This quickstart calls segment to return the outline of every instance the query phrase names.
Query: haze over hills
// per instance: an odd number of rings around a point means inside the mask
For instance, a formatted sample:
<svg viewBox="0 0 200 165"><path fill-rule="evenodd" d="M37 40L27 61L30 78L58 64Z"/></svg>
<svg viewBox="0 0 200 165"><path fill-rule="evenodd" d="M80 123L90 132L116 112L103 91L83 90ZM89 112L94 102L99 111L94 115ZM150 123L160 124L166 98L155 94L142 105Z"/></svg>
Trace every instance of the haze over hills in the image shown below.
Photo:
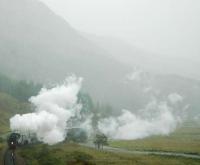
<svg viewBox="0 0 200 165"><path fill-rule="evenodd" d="M17 78L26 79L43 82L53 82L64 79L69 74L73 73L84 77L84 78L91 90L101 91L104 87L110 85L118 80L118 78L124 76L130 69L127 67L119 67L121 64L107 56L105 52L83 37L78 32L71 28L69 24L61 18L57 16L43 4L37 1L28 0L19 0L15 1L7 0L1 0L0 8L1 12L0 21L1 26L0 29L1 42L0 46L1 56L1 71ZM96 88L98 86L105 86L101 89Z"/></svg>
<svg viewBox="0 0 200 165"><path fill-rule="evenodd" d="M118 51L117 47L121 47L122 43L114 44L113 48L108 44L99 44L102 41L96 42L74 29L63 19L55 14L47 7L42 3L36 0L0 0L0 71L5 74L9 75L18 79L25 79L43 83L56 82L63 80L68 75L72 73L84 77L84 89L90 93L97 101L107 102L118 109L126 108L132 110L139 109L149 102L149 98L151 94L147 95L143 90L146 88L153 86L155 90L164 91L162 95L167 95L171 92L177 92L184 96L189 104L195 104L193 109L196 113L199 106L197 101L188 99L197 96L200 90L199 82L175 76L153 76L143 71L134 70L134 65L126 64L129 62L128 55L131 51L122 49ZM145 61L142 56L138 56L138 54L147 53L131 48L134 55ZM126 60L116 59L116 56L121 57L127 54ZM131 81L126 81L127 77L133 70ZM139 66L140 60L134 63ZM186 88L190 91L181 90ZM169 87L169 81L172 86ZM149 67L152 67L150 62Z"/></svg>
<svg viewBox="0 0 200 165"><path fill-rule="evenodd" d="M144 69L154 73L157 74L174 74L189 78L196 79L200 80L200 75L198 71L199 61L198 59L194 58L190 59L182 57L177 57L172 55L168 56L167 56L164 51L163 54L159 54L141 49L136 47L125 41L119 38L114 37L102 36L96 36L91 34L85 33L81 33L95 43L100 47L111 54L113 58L131 67L138 66Z"/></svg>

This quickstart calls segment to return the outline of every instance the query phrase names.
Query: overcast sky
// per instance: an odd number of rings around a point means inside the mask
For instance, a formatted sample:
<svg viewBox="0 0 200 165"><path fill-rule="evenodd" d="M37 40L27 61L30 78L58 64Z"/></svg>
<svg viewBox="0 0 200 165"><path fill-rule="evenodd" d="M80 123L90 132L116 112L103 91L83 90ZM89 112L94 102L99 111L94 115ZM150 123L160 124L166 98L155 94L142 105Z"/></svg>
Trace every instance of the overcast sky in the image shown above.
<svg viewBox="0 0 200 165"><path fill-rule="evenodd" d="M163 55L174 56L192 60L193 61L200 60L200 8L200 0L40 0L47 4L52 10L63 17L74 27L79 30L100 35L108 35L120 37L128 41L135 46L158 53Z"/></svg>

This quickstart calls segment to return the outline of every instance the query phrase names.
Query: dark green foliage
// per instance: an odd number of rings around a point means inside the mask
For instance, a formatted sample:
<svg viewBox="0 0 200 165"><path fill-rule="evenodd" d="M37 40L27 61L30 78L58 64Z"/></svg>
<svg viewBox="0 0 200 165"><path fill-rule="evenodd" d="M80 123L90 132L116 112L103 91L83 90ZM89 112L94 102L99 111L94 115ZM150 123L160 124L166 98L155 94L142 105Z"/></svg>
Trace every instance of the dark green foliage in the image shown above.
<svg viewBox="0 0 200 165"><path fill-rule="evenodd" d="M91 162L93 159L94 158L90 155L83 152L77 151L75 151L71 153L66 155L67 161L67 165L81 164L82 165L95 165L95 163Z"/></svg>
<svg viewBox="0 0 200 165"><path fill-rule="evenodd" d="M53 153L51 153L47 145L43 145L41 150L40 150L36 156L37 156L38 163L41 165L52 165L59 164L61 163L59 159L55 157Z"/></svg>
<svg viewBox="0 0 200 165"><path fill-rule="evenodd" d="M40 165L60 165L62 164L60 159L55 156L54 152L53 152L49 149L48 145L45 145L45 144L40 147L36 146L38 147L33 147L33 146L25 148L20 152L20 155L26 160L26 164L29 165L35 164Z"/></svg>
<svg viewBox="0 0 200 165"><path fill-rule="evenodd" d="M94 102L91 97L88 93L80 92L79 91L78 98L78 104L79 102L82 106L81 113L84 121L84 117L88 118L88 115L92 115L92 125L94 130L98 129L97 128L98 122L100 118L105 118L110 116L113 115L113 111L114 113L112 106L109 104L108 103L106 104L98 103L100 102L94 103ZM72 126L74 121L74 120L72 120L71 123Z"/></svg>
<svg viewBox="0 0 200 165"><path fill-rule="evenodd" d="M87 119L89 114L90 115L92 116L92 126L94 130L97 130L98 121L102 118L104 118L108 117L112 115L114 115L114 113L113 109L111 105L107 103L106 104L98 103L100 102L94 103L94 102L92 98L88 93L80 92L79 91L78 98L78 104L79 102L82 106L81 112L82 118L83 121L86 117ZM76 124L76 118L74 119L73 119L67 124L72 126L75 122ZM80 122L80 119L79 120Z"/></svg>
<svg viewBox="0 0 200 165"><path fill-rule="evenodd" d="M106 135L102 133L97 133L99 134L96 134L94 141L95 146L99 149L102 147L103 149L103 146L108 145L108 139Z"/></svg>
<svg viewBox="0 0 200 165"><path fill-rule="evenodd" d="M13 80L1 74L0 75L0 92L3 92L8 94L16 98L21 101L26 101L32 96L36 95L39 91L41 89L41 85L37 84L32 83L34 82L21 81Z"/></svg>
<svg viewBox="0 0 200 165"><path fill-rule="evenodd" d="M67 130L68 131L67 134L67 141L80 142L86 142L88 138L87 136L87 132L84 130L80 128L74 128Z"/></svg>
<svg viewBox="0 0 200 165"><path fill-rule="evenodd" d="M0 134L6 134L9 130L9 118L18 113L19 114L27 113L31 112L31 105L26 102L19 101L19 100L13 97L8 94L0 92L0 116L1 114L0 121Z"/></svg>
<svg viewBox="0 0 200 165"><path fill-rule="evenodd" d="M79 102L82 106L81 113L87 114L93 112L94 108L94 104L92 99L90 95L86 93L80 92L79 91L78 98L78 104Z"/></svg>
<svg viewBox="0 0 200 165"><path fill-rule="evenodd" d="M94 163L92 163L93 159L93 157L89 154L79 151L72 151L70 150L67 152L59 148L55 148L44 144L42 145L30 146L21 148L20 151L19 155L25 160L26 164L27 165L77 165L94 165Z"/></svg>
<svg viewBox="0 0 200 165"><path fill-rule="evenodd" d="M93 113L92 120L92 126L94 130L97 130L98 122L101 118L104 118L109 117L114 115L112 106L108 104L104 104L96 103L94 106L92 113Z"/></svg>
<svg viewBox="0 0 200 165"><path fill-rule="evenodd" d="M0 138L0 143L3 143L4 141L4 140L1 136Z"/></svg>

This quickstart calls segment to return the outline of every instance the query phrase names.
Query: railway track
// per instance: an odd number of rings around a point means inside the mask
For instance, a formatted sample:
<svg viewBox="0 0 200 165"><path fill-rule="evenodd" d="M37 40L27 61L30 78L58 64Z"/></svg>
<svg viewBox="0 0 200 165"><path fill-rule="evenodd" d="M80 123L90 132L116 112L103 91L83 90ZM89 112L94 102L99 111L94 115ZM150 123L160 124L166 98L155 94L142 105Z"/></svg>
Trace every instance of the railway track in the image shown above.
<svg viewBox="0 0 200 165"><path fill-rule="evenodd" d="M13 151L8 149L5 151L4 158L4 165L16 165L15 155Z"/></svg>

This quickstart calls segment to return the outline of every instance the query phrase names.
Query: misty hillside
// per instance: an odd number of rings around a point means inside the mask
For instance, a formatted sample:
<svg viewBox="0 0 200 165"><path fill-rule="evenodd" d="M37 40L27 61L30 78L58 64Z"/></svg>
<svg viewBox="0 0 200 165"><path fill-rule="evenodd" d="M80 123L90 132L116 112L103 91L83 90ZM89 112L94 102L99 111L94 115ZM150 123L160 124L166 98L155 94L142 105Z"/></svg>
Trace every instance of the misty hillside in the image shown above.
<svg viewBox="0 0 200 165"><path fill-rule="evenodd" d="M140 82L130 81L127 86L126 75L131 73L134 67L126 65L113 58L114 57L113 51L109 51L105 46L105 48L89 39L74 29L63 19L55 14L42 3L36 0L0 0L0 71L3 73L18 79L25 79L45 83L61 81L68 75L72 73L84 77L84 90L86 90L95 98L94 100L106 102L119 109L125 108L127 109L134 110L142 107L149 102L151 96L143 92L144 88L151 86L155 86L154 89L162 91L167 91L167 94L175 92L179 92L187 98L198 98L196 96L200 90L198 81L192 82L181 77L173 76L164 76L160 79L155 76L151 82L149 80L151 76L143 77L140 81L145 82L143 87ZM177 85L172 88L168 89L168 78L173 86L173 82ZM129 52L120 52L116 51L115 53L121 53L121 56L128 54ZM195 100L195 108L190 110L197 110L198 104ZM190 91L184 91L185 87ZM197 88L193 88L197 83ZM139 52L135 51L135 55ZM194 104L189 102L188 104Z"/></svg>
<svg viewBox="0 0 200 165"><path fill-rule="evenodd" d="M95 43L97 45L103 49L111 54L113 58L121 62L130 67L138 66L144 69L154 73L157 74L176 74L180 76L186 77L199 80L200 75L198 69L198 59L196 62L192 62L192 60L185 59L184 57L180 58L174 57L172 55L168 56L164 52L160 54L159 54L138 48L125 41L118 38L113 37L101 36L96 36L91 34L83 33L81 33Z"/></svg>
<svg viewBox="0 0 200 165"><path fill-rule="evenodd" d="M105 87L111 85L126 73L128 72L129 68L125 67L119 67L121 64L108 57L105 52L97 47L79 34L78 32L71 28L69 24L61 18L57 16L43 4L39 2L30 0L18 0L14 1L8 0L0 0L0 34L1 38L0 43L0 71L19 78L33 79L32 80L46 83L59 80L63 80L66 76L72 73L76 74L79 76L83 76L91 90L97 90L100 94Z"/></svg>
<svg viewBox="0 0 200 165"><path fill-rule="evenodd" d="M0 132L1 134L5 134L8 130L9 132L9 121L10 117L17 113L21 114L25 113L30 112L30 105L27 103L20 101L12 96L6 93L0 92L0 116L1 114L0 123Z"/></svg>

